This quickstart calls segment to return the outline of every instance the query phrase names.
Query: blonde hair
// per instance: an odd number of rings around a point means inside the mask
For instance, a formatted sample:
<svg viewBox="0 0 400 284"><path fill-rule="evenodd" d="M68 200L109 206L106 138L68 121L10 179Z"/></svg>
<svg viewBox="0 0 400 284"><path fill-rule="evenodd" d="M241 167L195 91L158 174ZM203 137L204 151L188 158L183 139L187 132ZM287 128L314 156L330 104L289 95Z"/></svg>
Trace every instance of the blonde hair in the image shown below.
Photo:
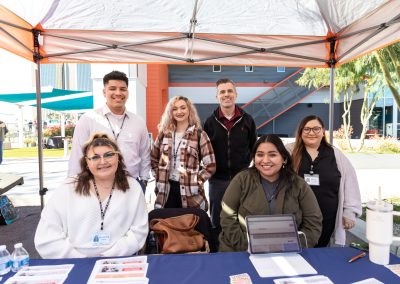
<svg viewBox="0 0 400 284"><path fill-rule="evenodd" d="M189 110L189 118L188 116L189 124L190 126L195 125L196 128L201 128L201 124L195 107L191 101L186 97L182 96L176 96L172 98L171 98L169 102L167 104L163 114L162 115L160 123L158 125L158 129L159 133L163 133L166 134L166 133L174 131L176 128L176 123L172 115L172 111L174 106L177 101L182 100L185 102Z"/></svg>

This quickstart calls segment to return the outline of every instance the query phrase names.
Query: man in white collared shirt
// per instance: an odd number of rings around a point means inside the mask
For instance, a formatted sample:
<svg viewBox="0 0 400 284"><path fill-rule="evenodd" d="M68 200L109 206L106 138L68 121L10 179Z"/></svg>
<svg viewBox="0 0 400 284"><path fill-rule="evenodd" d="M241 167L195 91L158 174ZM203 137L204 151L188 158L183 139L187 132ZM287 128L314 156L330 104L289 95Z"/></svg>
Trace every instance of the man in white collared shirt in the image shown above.
<svg viewBox="0 0 400 284"><path fill-rule="evenodd" d="M106 105L99 109L94 110L83 115L79 120L75 128L73 137L72 148L68 169L68 176L73 176L77 174L81 171L80 164L80 160L82 156L82 146L90 137L95 132L103 132L115 139L122 153L127 169L131 176L138 179L144 190L149 178L150 168L150 142L147 128L144 120L138 116L126 110L125 105L129 96L128 87L128 79L125 73L118 71L112 71L104 76L103 81L104 86L103 93L106 100Z"/></svg>

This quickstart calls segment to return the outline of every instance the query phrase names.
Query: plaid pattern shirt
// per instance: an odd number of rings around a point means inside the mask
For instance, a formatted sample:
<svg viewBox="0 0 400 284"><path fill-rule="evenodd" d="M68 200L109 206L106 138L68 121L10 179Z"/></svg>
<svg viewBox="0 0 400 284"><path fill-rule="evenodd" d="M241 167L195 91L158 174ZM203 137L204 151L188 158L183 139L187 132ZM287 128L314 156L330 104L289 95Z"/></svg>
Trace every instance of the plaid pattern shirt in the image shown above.
<svg viewBox="0 0 400 284"><path fill-rule="evenodd" d="M180 149L177 161L183 169L180 174L180 190L183 208L198 208L208 211L208 202L205 195L203 184L207 180L212 176L216 169L216 165L214 153L211 143L206 133L202 130L200 140L200 148L198 144L197 130L193 124L186 131L181 141L182 146ZM155 204L155 208L163 208L168 198L169 190L169 176L173 155L172 143L174 134L170 132L166 134L161 133L155 140L151 153L151 164L152 172L156 179L156 186L155 191L156 197ZM199 161L199 155L198 151L199 147L201 152L201 161ZM202 162L201 169L199 163Z"/></svg>

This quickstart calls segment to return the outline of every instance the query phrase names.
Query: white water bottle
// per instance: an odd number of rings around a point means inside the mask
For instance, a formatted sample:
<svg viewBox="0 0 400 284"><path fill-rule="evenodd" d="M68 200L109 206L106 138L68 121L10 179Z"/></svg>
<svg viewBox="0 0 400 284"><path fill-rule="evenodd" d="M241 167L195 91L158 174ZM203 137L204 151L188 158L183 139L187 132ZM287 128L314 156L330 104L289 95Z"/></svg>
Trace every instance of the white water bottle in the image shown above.
<svg viewBox="0 0 400 284"><path fill-rule="evenodd" d="M23 248L22 243L18 243L14 245L14 250L11 256L11 260L12 266L11 264L11 269L13 272L17 272L19 270L24 266L29 266L29 255L27 251Z"/></svg>
<svg viewBox="0 0 400 284"><path fill-rule="evenodd" d="M9 253L6 248L6 245L1 245L0 248L0 275L4 275L8 273L10 270L10 262L11 258Z"/></svg>

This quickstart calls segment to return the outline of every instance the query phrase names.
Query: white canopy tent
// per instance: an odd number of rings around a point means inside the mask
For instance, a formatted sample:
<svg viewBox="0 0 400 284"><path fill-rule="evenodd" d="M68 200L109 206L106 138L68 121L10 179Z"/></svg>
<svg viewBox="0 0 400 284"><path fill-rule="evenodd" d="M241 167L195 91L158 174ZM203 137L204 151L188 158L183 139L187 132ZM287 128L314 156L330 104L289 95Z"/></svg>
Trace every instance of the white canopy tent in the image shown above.
<svg viewBox="0 0 400 284"><path fill-rule="evenodd" d="M38 71L41 63L79 62L84 63L106 62L185 64L274 66L300 67L330 67L332 82L335 67L367 53L399 41L400 37L400 0L394 0L243 0L230 1L226 0L144 0L35 0L0 0L0 42L0 46L7 50L37 63ZM329 129L332 135L333 103L333 84L331 83L331 101ZM39 153L39 172L41 173L42 152L40 148ZM43 195L43 179L40 175L40 194ZM37 71L37 86L40 86L39 72ZM40 92L38 87L37 98L40 106Z"/></svg>
<svg viewBox="0 0 400 284"><path fill-rule="evenodd" d="M341 64L372 50L398 41L400 34L400 2L396 0L343 1L339 0L285 0L281 1L251 0L241 1L186 0L132 1L100 0L43 0L29 1L1 0L0 3L7 4L28 23L22 24L2 9L1 26L4 37L1 41L2 47L33 61L33 37L32 30L37 30L38 41L41 48L39 57L42 63L81 62L188 63L280 66L327 67L331 64ZM6 23L22 27L27 30L21 30ZM21 43L16 47L15 38Z"/></svg>

